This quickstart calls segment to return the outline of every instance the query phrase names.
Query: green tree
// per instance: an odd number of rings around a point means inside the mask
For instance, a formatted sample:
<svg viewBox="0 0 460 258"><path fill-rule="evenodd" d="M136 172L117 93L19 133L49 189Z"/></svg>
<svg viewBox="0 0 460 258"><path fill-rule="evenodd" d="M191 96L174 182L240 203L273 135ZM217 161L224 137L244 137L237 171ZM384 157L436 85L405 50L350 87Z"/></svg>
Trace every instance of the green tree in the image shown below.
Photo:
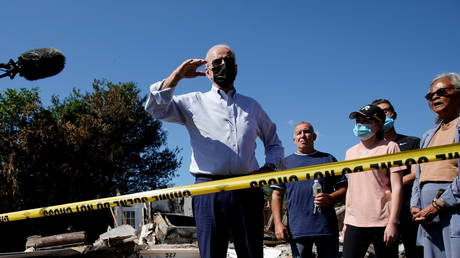
<svg viewBox="0 0 460 258"><path fill-rule="evenodd" d="M76 90L68 97L61 100L54 95L50 107L43 107L37 89L8 90L0 94L0 199L4 205L0 209L6 211L31 208L62 203L112 196L118 191L124 194L139 191L162 188L167 186L182 162L178 157L179 150L165 147L166 134L161 127L161 123L150 116L143 109L144 98L139 98L139 91L134 83L123 83L115 84L105 81L94 81L93 92L83 94Z"/></svg>

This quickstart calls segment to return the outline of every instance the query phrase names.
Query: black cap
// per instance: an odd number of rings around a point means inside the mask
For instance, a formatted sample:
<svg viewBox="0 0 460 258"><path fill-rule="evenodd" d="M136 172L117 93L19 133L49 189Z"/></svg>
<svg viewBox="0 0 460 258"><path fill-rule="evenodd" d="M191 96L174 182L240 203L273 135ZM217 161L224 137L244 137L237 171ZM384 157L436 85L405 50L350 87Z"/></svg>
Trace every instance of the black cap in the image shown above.
<svg viewBox="0 0 460 258"><path fill-rule="evenodd" d="M383 110L376 105L369 104L369 105L364 106L358 111L357 111L350 113L349 118L352 119L356 119L357 116L363 116L365 117L374 119L381 122L383 124L385 120L386 116Z"/></svg>

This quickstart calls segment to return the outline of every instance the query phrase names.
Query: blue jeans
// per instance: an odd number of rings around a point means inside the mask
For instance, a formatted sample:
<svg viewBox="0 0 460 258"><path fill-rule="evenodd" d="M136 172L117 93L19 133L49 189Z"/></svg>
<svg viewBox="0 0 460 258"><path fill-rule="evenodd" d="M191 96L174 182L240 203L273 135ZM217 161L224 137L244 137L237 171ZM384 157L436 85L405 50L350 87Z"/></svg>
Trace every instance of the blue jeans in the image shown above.
<svg viewBox="0 0 460 258"><path fill-rule="evenodd" d="M315 244L317 250L318 258L337 258L338 256L339 246L338 235L331 235L333 236L327 235L329 236L304 237L298 239L294 239L290 241L291 248L292 252L292 258L307 258L314 257L312 251L313 244Z"/></svg>

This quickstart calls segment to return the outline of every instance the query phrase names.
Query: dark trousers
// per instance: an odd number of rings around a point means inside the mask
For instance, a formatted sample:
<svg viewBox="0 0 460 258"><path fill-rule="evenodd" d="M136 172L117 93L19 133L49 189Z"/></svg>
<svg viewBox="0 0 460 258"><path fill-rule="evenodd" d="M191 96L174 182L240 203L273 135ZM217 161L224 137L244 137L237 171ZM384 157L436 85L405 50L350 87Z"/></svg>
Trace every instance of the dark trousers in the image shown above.
<svg viewBox="0 0 460 258"><path fill-rule="evenodd" d="M313 245L315 243L318 256L318 258L337 258L339 250L339 244L338 235L333 235L331 236L327 236L305 237L291 240L290 243L293 258L312 258L317 257L312 253Z"/></svg>
<svg viewBox="0 0 460 258"><path fill-rule="evenodd" d="M398 258L398 247L397 242L392 245L388 247L383 240L385 227L355 227L347 224L344 238L343 255L344 258L357 258L364 257L369 246L372 243L374 247L376 257L381 258Z"/></svg>
<svg viewBox="0 0 460 258"><path fill-rule="evenodd" d="M238 257L259 258L263 258L263 208L264 202L262 190L258 188L256 189L245 189L221 192L196 196L193 197L193 205L194 213L197 229L197 237L201 258L226 258L230 231L233 237L235 249ZM210 181L213 179L197 177L196 183Z"/></svg>
<svg viewBox="0 0 460 258"><path fill-rule="evenodd" d="M416 242L418 227L419 224L412 221L412 216L410 212L409 205L404 205L401 207L400 218L400 224L398 230L399 236L404 246L405 254L406 258L416 258L423 257L423 247L416 246Z"/></svg>

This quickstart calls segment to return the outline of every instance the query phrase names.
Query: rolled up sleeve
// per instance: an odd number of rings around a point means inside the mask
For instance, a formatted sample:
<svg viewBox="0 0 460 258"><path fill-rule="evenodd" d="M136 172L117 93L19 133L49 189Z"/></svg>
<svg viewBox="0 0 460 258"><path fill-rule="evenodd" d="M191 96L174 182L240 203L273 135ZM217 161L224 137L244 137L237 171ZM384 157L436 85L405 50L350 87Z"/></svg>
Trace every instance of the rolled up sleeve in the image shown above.
<svg viewBox="0 0 460 258"><path fill-rule="evenodd" d="M416 176L414 180L412 188L412 192L410 202L410 206L412 207L416 207L421 208L420 191L420 185L419 181L420 175L420 167L421 166L417 165L416 170Z"/></svg>
<svg viewBox="0 0 460 258"><path fill-rule="evenodd" d="M457 176L454 180L446 190L441 196L440 199L445 202L448 206L452 207L453 206L460 206L460 176Z"/></svg>
<svg viewBox="0 0 460 258"><path fill-rule="evenodd" d="M160 89L162 85L163 81L159 81L151 85L149 89L149 93L148 98L145 105L145 110L154 117L154 118L176 123L184 124L185 120L181 105L179 99L174 96L175 87L161 90Z"/></svg>

